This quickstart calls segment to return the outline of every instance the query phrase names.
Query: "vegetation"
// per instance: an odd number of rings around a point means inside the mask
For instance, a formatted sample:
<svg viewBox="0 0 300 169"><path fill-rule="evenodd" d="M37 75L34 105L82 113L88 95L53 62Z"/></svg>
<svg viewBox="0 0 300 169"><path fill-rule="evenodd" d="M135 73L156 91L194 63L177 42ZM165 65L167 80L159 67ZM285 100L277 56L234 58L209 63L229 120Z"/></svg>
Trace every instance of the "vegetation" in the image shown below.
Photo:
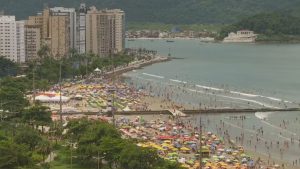
<svg viewBox="0 0 300 169"><path fill-rule="evenodd" d="M114 169L181 169L178 163L171 163L160 158L155 150L151 149L138 147L134 141L130 139L126 140L121 138L119 131L107 122L91 121L84 119L69 122L65 129L59 124L52 122L50 109L37 103L32 106L27 99L26 96L32 88L33 73L39 89L44 89L52 83L57 83L60 64L62 65L62 74L64 78L84 75L98 67L102 69L111 69L113 65L115 66L127 64L134 59L134 57L120 54L112 58L102 58L92 55L80 55L73 53L71 57L58 61L51 58L46 48L43 47L39 53L39 59L35 62L31 63L25 72L27 77L10 77L10 72L4 75L0 81L0 111L1 115L0 124L0 169L4 168L17 169L33 169L56 168L75 168L95 168L101 165L101 168ZM48 164L46 160L51 152L55 152L58 156L55 160ZM5 59L0 61L0 65L4 62L9 65L8 69L18 66ZM67 131L67 135L62 135L63 129Z"/></svg>
<svg viewBox="0 0 300 169"><path fill-rule="evenodd" d="M183 30L200 31L206 31L215 32L219 32L224 25L222 24L172 24L154 23L147 23L129 22L128 25L127 29L131 31L144 30L154 30L167 31L171 31L172 28L177 27Z"/></svg>
<svg viewBox="0 0 300 169"><path fill-rule="evenodd" d="M300 40L300 18L292 16L288 14L276 13L261 13L263 14L258 14L248 18L242 20L236 23L223 28L221 32L220 33L220 37L223 38L230 32L235 32L238 30L244 29L248 29L253 31L258 34L259 34L258 41L281 41L296 40Z"/></svg>
<svg viewBox="0 0 300 169"><path fill-rule="evenodd" d="M126 13L126 20L129 22L145 22L181 24L210 23L233 23L244 17L250 16L258 13L265 12L282 11L290 13L296 16L300 16L299 8L300 4L299 0L245 0L241 1L233 0L161 0L115 0L85 0L88 6L94 5L100 8L122 8ZM26 19L28 15L33 15L42 10L45 3L50 7L57 6L74 7L78 7L82 0L28 0L24 1L16 0L0 0L0 10L4 10L8 14L17 15L17 18L22 19Z"/></svg>
<svg viewBox="0 0 300 169"><path fill-rule="evenodd" d="M74 152L75 155L78 160L73 160L76 161L76 165L81 164L79 165L94 168L99 165L105 165L106 168L135 169L180 169L179 164L175 163L170 163L160 158L155 150L147 148L142 148L137 146L133 140L127 140L121 139L121 136L117 129L108 123L95 121L90 121L86 119L79 120L75 120L69 122L67 127L68 131L66 139L70 140L70 143L76 143ZM102 158L105 162L105 164L102 164ZM99 157L100 161L97 160Z"/></svg>
<svg viewBox="0 0 300 169"><path fill-rule="evenodd" d="M76 76L84 76L92 72L97 68L106 70L111 69L113 64L116 67L122 65L126 65L130 62L133 61L134 57L123 54L122 53L116 54L111 57L100 57L96 55L92 54L80 54L73 52L70 57L66 57L61 60L57 60L52 57L48 55L47 51L38 53L40 54L40 58L38 62L33 62L29 63L29 67L26 72L28 78L32 79L34 71L35 75L35 79L40 80L42 84L43 80L50 84L58 83L59 77L60 63L62 67L62 78L73 78ZM43 51L43 47L42 49L39 51Z"/></svg>
<svg viewBox="0 0 300 169"><path fill-rule="evenodd" d="M36 164L43 162L50 152L52 147L51 144L43 133L41 133L37 130L31 127L31 121L29 121L24 118L24 115L21 110L18 114L10 115L10 118L1 119L0 126L0 168L12 168L10 169L19 168L41 168L41 166ZM48 119L50 118L48 121L41 120L45 124L49 125L51 123L51 119L49 113L48 115ZM38 112L42 117L44 112ZM24 121L16 120L19 118L24 119ZM38 107L33 107L29 109L35 109Z"/></svg>
<svg viewBox="0 0 300 169"><path fill-rule="evenodd" d="M10 76L15 76L17 74L18 70L18 65L5 58L0 56L0 79L1 77Z"/></svg>

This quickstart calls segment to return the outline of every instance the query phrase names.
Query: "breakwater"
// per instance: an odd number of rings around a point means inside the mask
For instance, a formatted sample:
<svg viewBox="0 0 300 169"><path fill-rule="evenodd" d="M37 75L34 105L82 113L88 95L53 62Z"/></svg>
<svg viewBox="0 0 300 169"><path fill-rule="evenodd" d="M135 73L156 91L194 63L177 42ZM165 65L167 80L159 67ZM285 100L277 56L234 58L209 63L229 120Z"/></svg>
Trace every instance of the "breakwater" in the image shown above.
<svg viewBox="0 0 300 169"><path fill-rule="evenodd" d="M231 113L247 113L266 112L291 112L300 111L300 108L296 108L278 109L267 108L264 108L260 109L208 109L188 110L181 110L181 112L188 116L188 115L197 114L212 114ZM172 110L146 110L144 111L119 111L115 112L115 115L161 115L159 114L168 115L173 115ZM81 114L92 115L96 115L100 113L95 111L93 112L76 112L62 113L65 115Z"/></svg>
<svg viewBox="0 0 300 169"><path fill-rule="evenodd" d="M123 68L116 69L113 71L106 72L104 75L105 77L109 77L123 74L124 73L137 69L140 69L146 66L147 66L157 63L169 61L172 59L170 57L158 56L153 59L146 61L141 62L136 64L130 65Z"/></svg>

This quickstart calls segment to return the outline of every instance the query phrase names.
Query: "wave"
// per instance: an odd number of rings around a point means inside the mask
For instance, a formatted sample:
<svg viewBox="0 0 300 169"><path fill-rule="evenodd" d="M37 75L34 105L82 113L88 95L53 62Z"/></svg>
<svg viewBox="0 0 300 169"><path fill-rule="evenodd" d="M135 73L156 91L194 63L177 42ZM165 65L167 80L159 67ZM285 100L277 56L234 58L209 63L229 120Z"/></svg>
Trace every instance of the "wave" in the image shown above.
<svg viewBox="0 0 300 169"><path fill-rule="evenodd" d="M195 90L190 89L186 88L188 90L192 92L196 92L206 94L213 95L221 97L226 98L237 100L254 103L255 104L265 107L271 108L275 108L279 109L279 107L274 106L267 104L263 102L258 102L260 101L244 98L240 97L230 96L219 94L211 93ZM256 98L260 97L263 98L267 98L267 99L279 102L283 101L283 100L278 98L265 96L261 95L258 95L247 93L235 91L228 91L229 93L234 94L238 94L239 96L243 96L252 98ZM219 88L206 86L197 84L196 87L209 90L217 91L226 92L226 90ZM146 73L141 73L144 75L161 79L164 79L165 77L157 75ZM176 79L169 79L170 81L178 83L182 83L186 84L187 82ZM286 101L283 102L290 103L292 102Z"/></svg>
<svg viewBox="0 0 300 169"><path fill-rule="evenodd" d="M187 82L174 79L168 79L171 81L175 82L182 83L186 84Z"/></svg>
<svg viewBox="0 0 300 169"><path fill-rule="evenodd" d="M257 97L260 95L257 95L246 93L234 91L228 91L233 94L237 94L250 97Z"/></svg>
<svg viewBox="0 0 300 169"><path fill-rule="evenodd" d="M264 120L262 122L266 124L266 125L270 125L269 126L279 130L286 131L284 132L289 133L295 136L296 134L297 136L297 134L288 130L282 128L274 125Z"/></svg>
<svg viewBox="0 0 300 169"><path fill-rule="evenodd" d="M271 113L272 115L272 112L256 112L255 115L258 119L263 120L264 120L268 118Z"/></svg>
<svg viewBox="0 0 300 169"><path fill-rule="evenodd" d="M158 78L163 79L165 78L162 76L155 75L153 74L143 73L141 74L145 75Z"/></svg>
<svg viewBox="0 0 300 169"><path fill-rule="evenodd" d="M259 97L264 98L275 101L279 102L283 102L282 101L286 103L291 103L293 102L289 101L278 98L266 96L253 94L241 92L235 91L229 91L229 93L234 94L236 94L248 97ZM196 85L197 87L210 90L221 91L225 91L224 89L212 87L200 85Z"/></svg>
<svg viewBox="0 0 300 169"><path fill-rule="evenodd" d="M199 85L196 85L197 87L210 90L220 91L224 91L224 89L222 89L211 87Z"/></svg>
<svg viewBox="0 0 300 169"><path fill-rule="evenodd" d="M236 91L233 91L229 90L228 92L232 94L236 94L242 96L251 97L251 98L255 97L259 97L267 99L278 102L292 103L291 101L285 100L278 98L267 96L260 95L248 93ZM224 89L213 87L206 86L197 84L196 87L209 90L220 91L225 91L223 92L227 91ZM145 75L154 77L162 79L165 78L165 77L157 75L145 73L141 73ZM171 79L169 80L174 82L187 84L187 82L185 81L183 81L175 79Z"/></svg>

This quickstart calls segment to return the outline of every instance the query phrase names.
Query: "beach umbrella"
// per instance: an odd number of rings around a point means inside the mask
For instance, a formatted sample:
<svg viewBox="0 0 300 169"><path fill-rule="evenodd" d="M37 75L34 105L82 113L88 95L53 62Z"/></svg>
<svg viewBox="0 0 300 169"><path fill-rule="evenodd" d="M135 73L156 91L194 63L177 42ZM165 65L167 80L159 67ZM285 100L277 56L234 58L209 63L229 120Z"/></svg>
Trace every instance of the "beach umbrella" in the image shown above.
<svg viewBox="0 0 300 169"><path fill-rule="evenodd" d="M226 157L222 155L221 156L220 154L219 159L224 159Z"/></svg>
<svg viewBox="0 0 300 169"><path fill-rule="evenodd" d="M244 154L239 155L242 157L247 157L247 155L243 153Z"/></svg>
<svg viewBox="0 0 300 169"><path fill-rule="evenodd" d="M186 147L183 147L179 149L182 151L190 151L190 149Z"/></svg>
<svg viewBox="0 0 300 169"><path fill-rule="evenodd" d="M247 163L249 161L245 158L244 158L240 161L243 163Z"/></svg>

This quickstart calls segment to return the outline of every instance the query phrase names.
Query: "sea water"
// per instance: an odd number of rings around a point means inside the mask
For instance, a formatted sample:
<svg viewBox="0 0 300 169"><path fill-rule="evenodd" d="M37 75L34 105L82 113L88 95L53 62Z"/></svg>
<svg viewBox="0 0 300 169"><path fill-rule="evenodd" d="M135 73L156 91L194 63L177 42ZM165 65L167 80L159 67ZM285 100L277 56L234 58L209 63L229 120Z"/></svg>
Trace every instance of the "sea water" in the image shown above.
<svg viewBox="0 0 300 169"><path fill-rule="evenodd" d="M135 41L127 41L126 46L130 48L144 48L158 51L158 54L167 56L170 51L171 56L181 59L174 59L169 62L160 63L141 69L126 73L126 77L130 77L130 83L137 87L148 91L153 95L170 99L180 104L188 104L195 108L288 108L300 106L300 44L236 44L214 43L203 43L197 40L176 40L172 43L168 43L164 40L137 40ZM244 143L239 143L251 150L256 151L267 156L270 154L275 158L291 162L300 157L300 112L258 112L254 114L245 114L246 120L236 120L229 118L232 116L239 116L242 114L230 114L204 115L203 120L207 130L217 132L218 125L224 125L224 129L227 128L233 141L237 137L244 133ZM284 141L289 143L289 149L283 146ZM264 135L257 134L259 129L263 129ZM291 137L295 141L292 145L290 141ZM284 153L280 153L280 149L284 149ZM247 140L253 140L251 145ZM259 138L260 142L256 142L256 138ZM205 124L207 120L212 122ZM279 147L276 146L279 140Z"/></svg>

